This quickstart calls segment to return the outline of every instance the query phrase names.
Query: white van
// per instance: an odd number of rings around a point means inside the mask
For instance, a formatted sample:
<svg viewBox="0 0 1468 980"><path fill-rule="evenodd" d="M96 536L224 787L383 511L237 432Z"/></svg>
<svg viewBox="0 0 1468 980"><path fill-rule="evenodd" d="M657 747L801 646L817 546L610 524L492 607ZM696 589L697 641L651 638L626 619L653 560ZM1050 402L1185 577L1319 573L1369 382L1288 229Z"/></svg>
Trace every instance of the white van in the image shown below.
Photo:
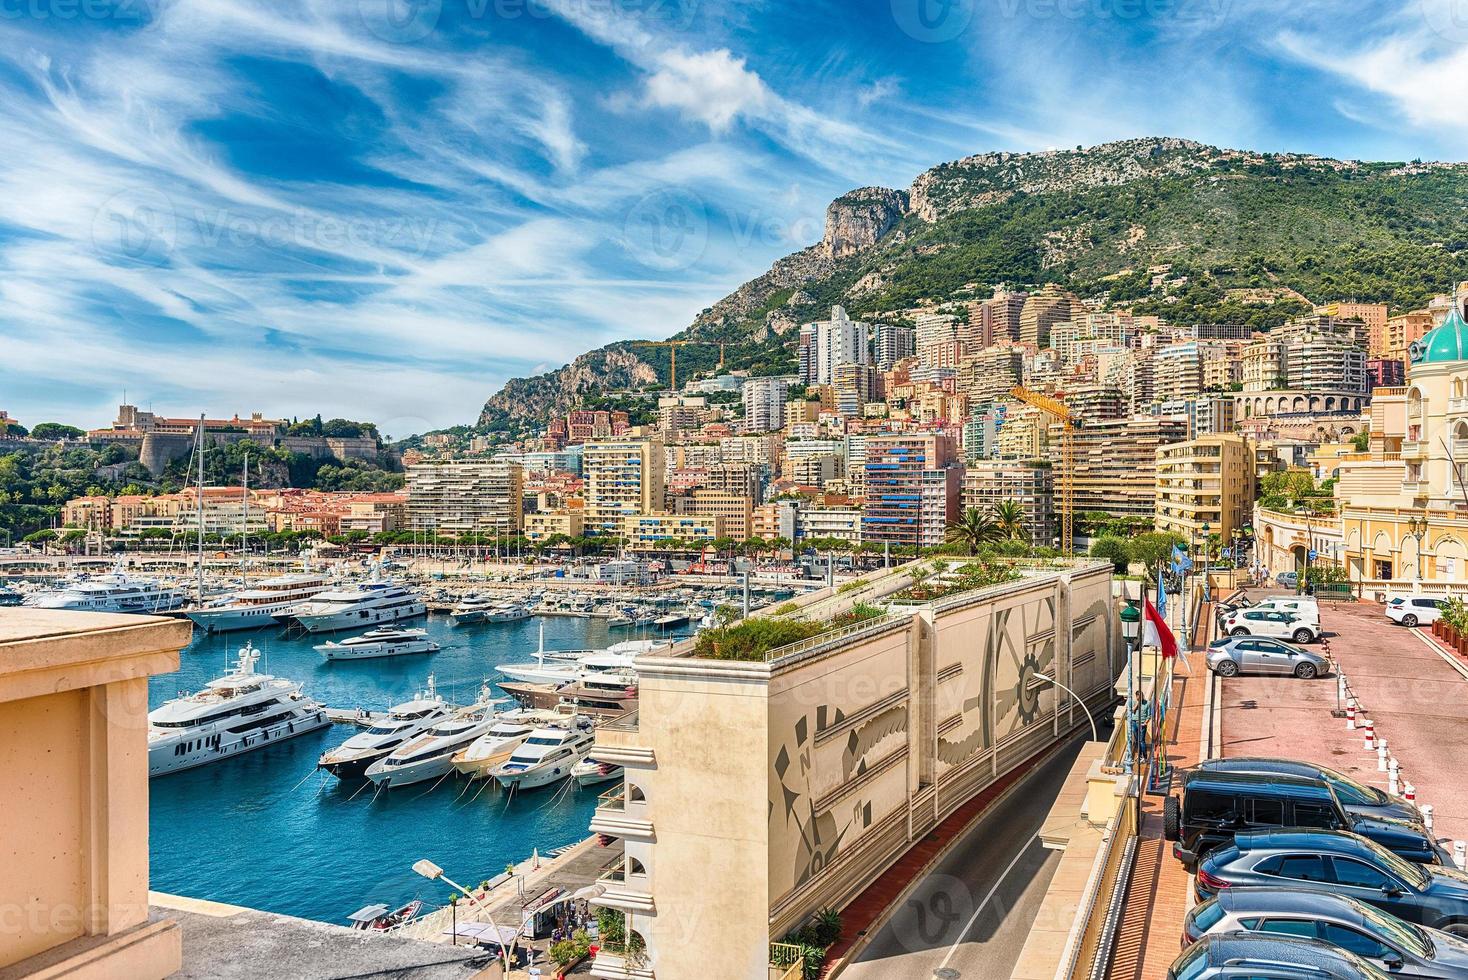
<svg viewBox="0 0 1468 980"><path fill-rule="evenodd" d="M1319 623L1319 607L1315 597L1303 595L1286 595L1284 596L1269 596L1248 607L1248 611L1269 611L1291 613L1295 618L1305 620L1318 627Z"/></svg>

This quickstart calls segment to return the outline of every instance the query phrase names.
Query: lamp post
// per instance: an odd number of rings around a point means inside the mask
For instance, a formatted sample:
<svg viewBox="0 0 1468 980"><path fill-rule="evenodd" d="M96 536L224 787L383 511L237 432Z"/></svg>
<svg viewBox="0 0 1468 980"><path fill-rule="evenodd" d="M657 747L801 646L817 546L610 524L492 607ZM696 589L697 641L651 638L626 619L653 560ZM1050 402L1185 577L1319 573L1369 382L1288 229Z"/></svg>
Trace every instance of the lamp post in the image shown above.
<svg viewBox="0 0 1468 980"><path fill-rule="evenodd" d="M1092 741L1099 742L1098 730L1094 718L1082 699L1071 689L1054 678L1047 675L1037 673L1033 675L1035 679L1048 682L1065 692L1075 699L1086 715L1091 728L1093 736Z"/></svg>
<svg viewBox="0 0 1468 980"><path fill-rule="evenodd" d="M1415 539L1417 546L1416 553L1415 576L1418 586L1413 590L1420 593L1422 578L1422 541L1428 531L1428 523L1425 511L1416 511L1409 520L1407 534Z"/></svg>
<svg viewBox="0 0 1468 980"><path fill-rule="evenodd" d="M1128 603L1119 613L1123 636L1126 641L1127 697L1127 751L1125 752L1124 765L1127 772L1132 772L1133 751L1132 740L1132 718L1135 707L1137 685L1134 681L1133 670L1133 663L1137 659L1135 653L1140 632L1141 614L1135 605Z"/></svg>
<svg viewBox="0 0 1468 980"><path fill-rule="evenodd" d="M1204 589L1204 602L1211 600L1211 591L1209 570L1210 566L1210 543L1211 525L1206 521L1202 524L1203 542L1203 567ZM1191 633L1187 638L1189 645L1191 640Z"/></svg>
<svg viewBox="0 0 1468 980"><path fill-rule="evenodd" d="M441 880L466 896L482 913L487 921L495 930L496 940L499 944L505 971L509 971L509 953L500 935L498 926L494 922L490 910L485 906L468 890L445 875L442 868L427 859L422 859L412 865L413 871L429 880ZM456 944L456 914L453 929Z"/></svg>

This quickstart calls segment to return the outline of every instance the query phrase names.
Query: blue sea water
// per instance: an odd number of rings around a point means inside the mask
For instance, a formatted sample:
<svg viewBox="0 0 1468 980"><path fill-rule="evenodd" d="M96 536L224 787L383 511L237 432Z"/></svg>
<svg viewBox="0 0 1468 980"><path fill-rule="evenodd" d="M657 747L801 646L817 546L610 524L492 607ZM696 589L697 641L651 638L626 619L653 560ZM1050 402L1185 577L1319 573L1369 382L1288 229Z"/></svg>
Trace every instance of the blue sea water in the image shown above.
<svg viewBox="0 0 1468 980"><path fill-rule="evenodd" d="M350 725L337 726L256 750L239 757L151 781L151 885L152 889L337 923L361 906L378 901L396 906L416 896L435 906L447 899L448 887L415 876L410 865L427 857L464 885L498 875L508 863L584 838L601 786L581 788L569 783L510 796L491 783L470 783L458 777L379 793L314 770L318 755L357 731ZM207 636L200 633L182 654L180 671L150 679L151 707L219 677L246 639L264 653L259 670L304 683L306 695L332 707L382 709L411 697L434 672L439 691L452 703L472 703L482 682L500 679L494 664L530 659L539 642L540 617L513 623L452 627L445 615L418 621L443 648L437 654L328 664L312 647L329 637L284 637L275 629ZM596 648L632 636L608 632L602 619L545 617L546 649Z"/></svg>

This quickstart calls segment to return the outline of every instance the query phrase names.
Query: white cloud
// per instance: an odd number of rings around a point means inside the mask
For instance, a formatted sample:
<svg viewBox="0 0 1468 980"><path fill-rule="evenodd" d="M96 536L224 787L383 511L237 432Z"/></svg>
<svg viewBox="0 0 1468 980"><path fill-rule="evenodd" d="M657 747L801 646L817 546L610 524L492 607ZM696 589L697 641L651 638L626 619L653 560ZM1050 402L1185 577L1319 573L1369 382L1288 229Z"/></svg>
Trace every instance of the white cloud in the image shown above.
<svg viewBox="0 0 1468 980"><path fill-rule="evenodd" d="M765 115L774 99L771 92L757 74L749 70L744 59L734 57L726 48L697 53L671 51L661 54L657 59L659 66L646 80L646 102L657 107L675 109L686 118L699 120L716 132L724 131L738 117Z"/></svg>

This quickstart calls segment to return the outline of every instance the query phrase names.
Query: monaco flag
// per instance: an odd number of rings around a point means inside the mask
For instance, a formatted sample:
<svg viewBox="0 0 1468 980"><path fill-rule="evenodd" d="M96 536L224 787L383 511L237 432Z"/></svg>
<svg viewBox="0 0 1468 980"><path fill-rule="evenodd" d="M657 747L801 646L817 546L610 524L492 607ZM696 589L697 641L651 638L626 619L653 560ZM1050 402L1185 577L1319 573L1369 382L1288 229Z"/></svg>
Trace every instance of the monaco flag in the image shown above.
<svg viewBox="0 0 1468 980"><path fill-rule="evenodd" d="M1143 645L1157 646L1164 658L1172 658L1177 656L1178 650L1176 639L1162 616L1148 599L1144 599Z"/></svg>

